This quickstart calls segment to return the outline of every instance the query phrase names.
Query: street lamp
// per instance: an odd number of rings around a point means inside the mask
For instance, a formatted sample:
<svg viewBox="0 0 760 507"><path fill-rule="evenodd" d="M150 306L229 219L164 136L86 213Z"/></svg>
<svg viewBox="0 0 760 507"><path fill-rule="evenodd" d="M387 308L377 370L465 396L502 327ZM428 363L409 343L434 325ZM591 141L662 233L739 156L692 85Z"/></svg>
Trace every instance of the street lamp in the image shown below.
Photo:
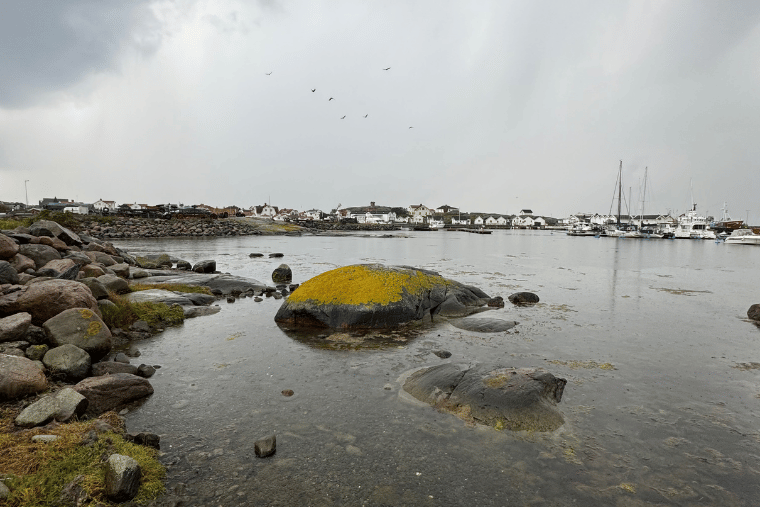
<svg viewBox="0 0 760 507"><path fill-rule="evenodd" d="M26 205L27 210L28 208L28 199L27 182L30 180L24 180L25 186Z"/></svg>

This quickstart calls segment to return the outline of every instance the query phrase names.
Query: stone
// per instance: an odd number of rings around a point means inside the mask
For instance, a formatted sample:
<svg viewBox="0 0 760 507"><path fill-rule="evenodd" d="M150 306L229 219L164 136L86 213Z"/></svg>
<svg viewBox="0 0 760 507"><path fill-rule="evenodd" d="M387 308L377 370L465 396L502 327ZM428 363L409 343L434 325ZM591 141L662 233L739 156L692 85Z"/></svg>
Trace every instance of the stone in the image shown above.
<svg viewBox="0 0 760 507"><path fill-rule="evenodd" d="M60 439L60 436L56 435L35 435L30 439L34 443L46 443L44 444L52 443Z"/></svg>
<svg viewBox="0 0 760 507"><path fill-rule="evenodd" d="M125 294L130 292L129 283L124 279L112 274L105 274L96 278L97 280L104 285L107 290L119 294Z"/></svg>
<svg viewBox="0 0 760 507"><path fill-rule="evenodd" d="M281 253L270 253L269 256L271 258L281 258L285 255Z"/></svg>
<svg viewBox="0 0 760 507"><path fill-rule="evenodd" d="M456 327L463 330L487 333L494 333L506 331L516 326L519 323L515 321L509 321L501 319L492 318L470 317L452 320L451 324Z"/></svg>
<svg viewBox="0 0 760 507"><path fill-rule="evenodd" d="M48 386L47 380L42 369L33 361L23 357L0 354L0 401L13 400L45 390Z"/></svg>
<svg viewBox="0 0 760 507"><path fill-rule="evenodd" d="M191 301L193 305L200 306L206 306L211 304L216 301L215 297L211 295L199 293L185 293L184 296Z"/></svg>
<svg viewBox="0 0 760 507"><path fill-rule="evenodd" d="M74 251L70 251L64 258L66 259L70 259L80 266L84 266L91 263L92 261L85 253L81 252Z"/></svg>
<svg viewBox="0 0 760 507"><path fill-rule="evenodd" d="M33 361L41 361L42 359L49 349L48 345L44 344L37 345L30 345L25 351L25 357Z"/></svg>
<svg viewBox="0 0 760 507"><path fill-rule="evenodd" d="M47 344L47 335L44 330L40 327L36 326L33 323L29 328L25 337L26 341L34 345L38 345Z"/></svg>
<svg viewBox="0 0 760 507"><path fill-rule="evenodd" d="M272 281L276 283L289 284L292 280L292 272L290 267L286 264L282 264L273 271L272 276Z"/></svg>
<svg viewBox="0 0 760 507"><path fill-rule="evenodd" d="M90 403L86 412L88 416L97 416L110 410L114 410L129 402L149 396L153 393L153 388L147 379L127 373L117 373L108 375L87 378L76 384L73 388L88 399Z"/></svg>
<svg viewBox="0 0 760 507"><path fill-rule="evenodd" d="M141 470L137 461L130 457L118 454L112 454L108 459L106 463L105 484L105 492L108 499L115 502L125 502L133 499L137 494L139 488L141 476Z"/></svg>
<svg viewBox="0 0 760 507"><path fill-rule="evenodd" d="M534 304L539 302L539 298L536 294L528 292L520 292L510 295L508 298L510 302L516 305L527 305Z"/></svg>
<svg viewBox="0 0 760 507"><path fill-rule="evenodd" d="M91 263L81 267L81 271L84 277L89 277L96 278L102 276L106 274L105 268L97 264Z"/></svg>
<svg viewBox="0 0 760 507"><path fill-rule="evenodd" d="M444 350L436 350L432 352L434 353L433 354L442 359L446 359L452 356L452 353L448 351Z"/></svg>
<svg viewBox="0 0 760 507"><path fill-rule="evenodd" d="M258 296L256 296L255 298L254 296L254 301L257 302L262 302L263 300L264 299Z"/></svg>
<svg viewBox="0 0 760 507"><path fill-rule="evenodd" d="M143 269L137 268L132 268L130 271L130 275L132 279L139 279L146 278L151 276L149 272Z"/></svg>
<svg viewBox="0 0 760 507"><path fill-rule="evenodd" d="M65 280L77 280L79 276L80 266L75 263L73 266L60 273L60 274L57 278Z"/></svg>
<svg viewBox="0 0 760 507"><path fill-rule="evenodd" d="M162 302L169 305L176 304L183 306L193 306L193 302L184 295L180 295L172 291L161 289L148 289L150 290L138 291L126 294L124 298L129 301L134 303L143 302Z"/></svg>
<svg viewBox="0 0 760 507"><path fill-rule="evenodd" d="M32 321L32 315L26 312L22 312L4 318L0 318L0 343L5 342L9 342L22 339L26 336Z"/></svg>
<svg viewBox="0 0 760 507"><path fill-rule="evenodd" d="M136 434L126 434L125 439L136 444L154 448L155 449L160 450L160 436L152 433L141 432Z"/></svg>
<svg viewBox="0 0 760 507"><path fill-rule="evenodd" d="M203 260L205 261L200 261L193 266L192 271L198 273L214 273L216 270L216 261L212 260Z"/></svg>
<svg viewBox="0 0 760 507"><path fill-rule="evenodd" d="M86 377L90 370L92 360L89 354L84 350L74 345L69 343L50 349L44 356L42 361L45 366L51 371L51 375L62 378L68 381L77 381Z"/></svg>
<svg viewBox="0 0 760 507"><path fill-rule="evenodd" d="M57 250L50 246L39 244L26 244L24 245L20 245L19 253L31 259L35 264L35 269L38 269L42 267L50 261L63 258Z"/></svg>
<svg viewBox="0 0 760 507"><path fill-rule="evenodd" d="M88 401L84 396L70 388L65 388L53 394L49 394L41 398L25 408L15 419L15 425L28 428L43 425L54 419L59 422L66 422L70 420L75 416L80 416L84 414L88 405Z"/></svg>
<svg viewBox="0 0 760 507"><path fill-rule="evenodd" d="M130 268L129 264L125 263L118 263L110 266L110 267L118 277L123 278L129 278Z"/></svg>
<svg viewBox="0 0 760 507"><path fill-rule="evenodd" d="M115 260L109 255L102 252L98 252L88 251L84 252L86 256L90 258L93 263L101 264L104 266L109 267L117 264Z"/></svg>
<svg viewBox="0 0 760 507"><path fill-rule="evenodd" d="M126 373L134 375L139 375L138 367L134 366L134 365L111 361L96 362L92 366L92 376L99 376L118 373Z"/></svg>
<svg viewBox="0 0 760 507"><path fill-rule="evenodd" d="M24 273L27 269L35 270L36 266L33 260L26 256L19 253L10 259L11 265L18 273Z"/></svg>
<svg viewBox="0 0 760 507"><path fill-rule="evenodd" d="M184 315L185 319L211 315L221 312L221 307L217 305L213 306L202 306L184 307Z"/></svg>
<svg viewBox="0 0 760 507"><path fill-rule="evenodd" d="M227 303L234 303L236 300L237 299L233 296L228 296L227 299Z"/></svg>
<svg viewBox="0 0 760 507"><path fill-rule="evenodd" d="M26 312L32 314L32 323L39 326L49 319L65 310L72 308L88 308L100 316L96 300L88 288L83 284L76 281L52 279L54 280L46 280L24 286L23 290L6 295L0 297L0 317L22 312Z"/></svg>
<svg viewBox="0 0 760 507"><path fill-rule="evenodd" d="M294 395L294 391L291 389L284 389L286 390L282 390L281 394L286 397L291 397Z"/></svg>
<svg viewBox="0 0 760 507"><path fill-rule="evenodd" d="M76 262L74 260L61 258L52 260L46 263L41 269L52 269L60 273L62 273L73 266L76 266Z"/></svg>
<svg viewBox="0 0 760 507"><path fill-rule="evenodd" d="M40 278L44 277L49 278L58 278L61 273L54 269L50 268L42 267L34 273L36 277Z"/></svg>
<svg viewBox="0 0 760 507"><path fill-rule="evenodd" d="M505 306L505 304L503 298L499 296L492 298L488 301L487 306L497 308L501 308Z"/></svg>
<svg viewBox="0 0 760 507"><path fill-rule="evenodd" d="M61 240L67 245L72 246L72 245L81 246L82 242L81 238L72 231L53 221L47 220L41 220L32 224L29 228L29 233L34 236L45 236L57 238Z"/></svg>
<svg viewBox="0 0 760 507"><path fill-rule="evenodd" d="M477 312L490 298L480 290L442 277L436 272L404 266L386 266L378 264L366 264L342 267L319 275L304 283L286 299L275 316L275 320L279 325L305 327L324 327L342 329L368 329L391 328L438 314L443 303L454 300L468 314Z"/></svg>
<svg viewBox="0 0 760 507"><path fill-rule="evenodd" d="M556 406L561 400L566 381L540 369L491 367L486 365L463 366L450 363L446 363L421 369L411 374L404 383L403 389L415 398L452 414L500 429L532 431L554 431L564 423L564 419Z"/></svg>
<svg viewBox="0 0 760 507"><path fill-rule="evenodd" d="M51 344L55 346L66 344L72 344L86 351L91 357L93 361L97 361L109 353L112 346L112 337L111 332L99 316L89 309L73 308L62 312L43 323L43 328L48 336Z"/></svg>
<svg viewBox="0 0 760 507"><path fill-rule="evenodd" d="M748 318L752 320L759 321L760 321L760 304L754 304L748 309L747 314Z"/></svg>
<svg viewBox="0 0 760 507"><path fill-rule="evenodd" d="M137 369L137 375L144 378L150 378L155 374L156 370L153 366L147 365L142 363Z"/></svg>
<svg viewBox="0 0 760 507"><path fill-rule="evenodd" d="M19 284L19 278L18 273L9 262L4 260L0 260L0 284Z"/></svg>
<svg viewBox="0 0 760 507"><path fill-rule="evenodd" d="M13 258L19 251L19 247L18 243L9 237L4 234L0 234L0 260L9 260Z"/></svg>
<svg viewBox="0 0 760 507"><path fill-rule="evenodd" d="M184 260L179 260L177 263L176 268L180 270L192 270L192 266L188 261Z"/></svg>
<svg viewBox="0 0 760 507"><path fill-rule="evenodd" d="M4 500L8 498L10 496L10 492L9 488L5 485L3 481L0 481L0 500Z"/></svg>
<svg viewBox="0 0 760 507"><path fill-rule="evenodd" d="M261 253L250 253L249 256L251 258L258 258L263 257L263 254Z"/></svg>
<svg viewBox="0 0 760 507"><path fill-rule="evenodd" d="M87 286L90 290L93 296L97 300L106 300L109 296L108 291L104 285L96 278L92 277L85 277L80 279L79 278L79 282Z"/></svg>
<svg viewBox="0 0 760 507"><path fill-rule="evenodd" d="M275 454L276 450L276 435L273 434L269 436L262 439L258 440L254 443L254 448L256 456L260 458L264 458Z"/></svg>

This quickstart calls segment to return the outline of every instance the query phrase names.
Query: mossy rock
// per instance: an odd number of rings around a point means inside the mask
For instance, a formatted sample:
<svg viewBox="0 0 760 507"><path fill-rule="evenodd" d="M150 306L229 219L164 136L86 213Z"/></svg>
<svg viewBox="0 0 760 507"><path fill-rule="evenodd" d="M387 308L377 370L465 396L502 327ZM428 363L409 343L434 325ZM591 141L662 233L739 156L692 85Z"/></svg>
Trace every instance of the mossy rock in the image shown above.
<svg viewBox="0 0 760 507"><path fill-rule="evenodd" d="M275 321L281 324L296 326L311 326L341 329L374 329L391 328L438 314L444 303L454 301L470 313L476 312L487 303L489 297L478 289L442 277L436 272L405 266L386 266L378 264L365 264L348 266L332 270L317 276L302 284L284 303L275 316Z"/></svg>
<svg viewBox="0 0 760 507"><path fill-rule="evenodd" d="M478 365L467 368L454 364L447 363L415 371L404 383L403 389L414 397L439 409L453 414L469 422L481 423L499 429L546 432L555 430L564 424L564 419L556 406L561 400L566 381L542 369L522 369L493 367Z"/></svg>

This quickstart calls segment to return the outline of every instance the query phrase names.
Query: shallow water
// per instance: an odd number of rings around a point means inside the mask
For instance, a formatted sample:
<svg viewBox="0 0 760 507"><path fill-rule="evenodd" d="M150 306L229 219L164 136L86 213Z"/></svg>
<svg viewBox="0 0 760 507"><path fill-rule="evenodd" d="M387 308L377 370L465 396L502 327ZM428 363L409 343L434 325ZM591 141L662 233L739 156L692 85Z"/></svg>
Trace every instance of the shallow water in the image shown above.
<svg viewBox="0 0 760 507"><path fill-rule="evenodd" d="M141 362L163 366L151 380L156 393L126 418L130 429L161 434L163 461L169 465L169 487L187 495L187 505L483 505L627 505L754 505L760 495L760 370L742 365L760 361L760 328L746 320L746 309L757 300L759 248L706 242L573 237L546 231L495 231L491 236L438 231L339 237L263 237L121 241L117 244L134 254L166 252L191 262L215 258L219 270L268 282L273 269L283 262L292 268L296 284L337 266L363 262L410 265L437 270L444 276L478 286L494 297L525 290L537 293L542 302L532 307L508 307L481 314L520 322L513 330L492 334L463 331L442 320L385 335L376 348L358 348L355 337L343 333L311 340L288 336L272 320L282 301L240 299L232 305L220 300L221 313L194 319L139 344ZM559 407L567 422L554 433L510 432L475 426L402 395L399 378L410 370L446 361L543 368L569 380ZM254 457L253 441L272 433L277 434L277 454L264 460ZM283 252L283 259L248 258L250 252ZM440 360L432 351L452 351L450 359ZM293 389L295 396L283 397L283 389Z"/></svg>

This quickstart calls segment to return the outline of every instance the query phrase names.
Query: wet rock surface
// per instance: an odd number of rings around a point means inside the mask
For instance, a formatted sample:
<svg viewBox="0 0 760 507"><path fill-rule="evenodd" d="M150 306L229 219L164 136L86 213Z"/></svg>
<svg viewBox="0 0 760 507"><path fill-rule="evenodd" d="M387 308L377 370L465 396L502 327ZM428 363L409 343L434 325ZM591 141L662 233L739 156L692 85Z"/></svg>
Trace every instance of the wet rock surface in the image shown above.
<svg viewBox="0 0 760 507"><path fill-rule="evenodd" d="M747 315L749 319L754 320L760 322L760 304L754 304L747 310Z"/></svg>
<svg viewBox="0 0 760 507"><path fill-rule="evenodd" d="M417 371L408 377L403 386L404 390L419 400L468 420L468 419L500 429L535 431L554 431L564 423L564 418L556 407L561 400L566 381L540 369L523 369L492 367L484 365L469 367L453 364L443 364Z"/></svg>
<svg viewBox="0 0 760 507"><path fill-rule="evenodd" d="M454 319L450 321L452 325L460 329L471 331L486 333L493 333L504 332L516 326L519 322L493 318L469 317L470 318Z"/></svg>
<svg viewBox="0 0 760 507"><path fill-rule="evenodd" d="M512 303L516 305L527 305L534 304L539 302L539 298L536 294L528 292L519 292L513 294L508 297L508 300Z"/></svg>

